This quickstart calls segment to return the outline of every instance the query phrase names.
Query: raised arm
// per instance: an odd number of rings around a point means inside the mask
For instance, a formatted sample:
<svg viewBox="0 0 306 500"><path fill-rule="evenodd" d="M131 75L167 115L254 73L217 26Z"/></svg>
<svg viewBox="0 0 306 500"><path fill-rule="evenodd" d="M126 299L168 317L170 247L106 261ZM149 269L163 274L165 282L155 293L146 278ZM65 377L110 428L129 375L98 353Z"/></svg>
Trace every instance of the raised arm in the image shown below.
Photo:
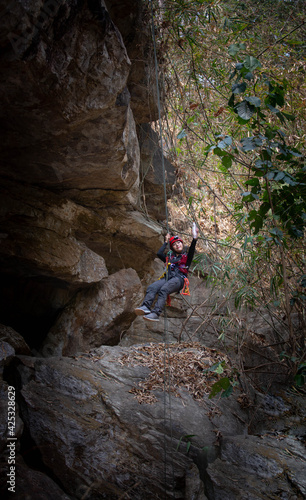
<svg viewBox="0 0 306 500"><path fill-rule="evenodd" d="M186 266L189 268L192 262L194 256L195 248L198 236L199 230L196 226L194 222L193 224L193 230L192 228L193 235L193 239L188 251L187 258Z"/></svg>
<svg viewBox="0 0 306 500"><path fill-rule="evenodd" d="M198 239L193 239L190 246L188 251L187 258L186 266L189 268L192 262L194 256L195 248L197 240Z"/></svg>

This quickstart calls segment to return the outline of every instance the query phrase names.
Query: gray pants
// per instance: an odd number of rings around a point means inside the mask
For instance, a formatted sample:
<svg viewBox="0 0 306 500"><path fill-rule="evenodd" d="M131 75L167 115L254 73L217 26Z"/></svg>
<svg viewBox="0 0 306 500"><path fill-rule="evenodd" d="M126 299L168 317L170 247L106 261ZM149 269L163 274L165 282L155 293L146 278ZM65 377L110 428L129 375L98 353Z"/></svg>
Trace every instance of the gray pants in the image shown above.
<svg viewBox="0 0 306 500"><path fill-rule="evenodd" d="M184 283L183 279L177 276L169 279L163 278L151 284L147 289L146 294L144 300L142 304L150 309L154 301L156 294L157 296L157 300L154 307L152 311L158 315L160 315L165 305L168 295L174 292L178 292L183 287Z"/></svg>

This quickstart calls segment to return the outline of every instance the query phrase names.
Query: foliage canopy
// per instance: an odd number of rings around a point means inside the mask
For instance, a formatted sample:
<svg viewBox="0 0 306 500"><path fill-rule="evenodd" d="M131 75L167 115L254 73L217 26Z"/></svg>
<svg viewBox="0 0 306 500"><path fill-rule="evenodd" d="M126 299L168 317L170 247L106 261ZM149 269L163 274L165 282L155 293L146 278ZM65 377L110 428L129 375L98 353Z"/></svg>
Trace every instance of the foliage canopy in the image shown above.
<svg viewBox="0 0 306 500"><path fill-rule="evenodd" d="M159 38L159 59L163 65L165 105L163 131L167 154L177 168L177 176L180 189L170 202L171 222L176 230L183 232L191 219L196 219L201 230L204 252L196 258L196 268L212 278L220 286L226 284L234 295L236 307L246 305L259 308L265 307L274 315L285 318L288 336L283 341L295 372L304 360L306 280L305 262L306 182L305 146L305 90L306 52L305 3L298 0L167 0L162 4L155 5L155 16ZM293 313L299 317L299 331L294 328L292 322Z"/></svg>

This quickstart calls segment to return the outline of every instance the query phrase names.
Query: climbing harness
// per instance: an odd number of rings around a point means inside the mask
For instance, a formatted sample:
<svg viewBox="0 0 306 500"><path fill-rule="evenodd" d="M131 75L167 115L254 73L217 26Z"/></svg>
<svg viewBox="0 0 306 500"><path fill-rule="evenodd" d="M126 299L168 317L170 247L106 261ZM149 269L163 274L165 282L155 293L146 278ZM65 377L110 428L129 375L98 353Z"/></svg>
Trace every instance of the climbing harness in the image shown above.
<svg viewBox="0 0 306 500"><path fill-rule="evenodd" d="M166 257L166 261L165 270L161 276L157 279L159 280L163 278L168 276L169 267L171 267L171 257L172 251L170 250L167 255ZM186 275L184 278L184 283L183 288L178 292L182 295L186 296L190 296L189 280L188 279ZM170 307L171 305L171 298L170 293L167 297L166 302L166 306Z"/></svg>
<svg viewBox="0 0 306 500"><path fill-rule="evenodd" d="M185 277L184 280L184 284L183 288L180 293L182 294L180 295L183 295L190 296L189 281L187 277Z"/></svg>
<svg viewBox="0 0 306 500"><path fill-rule="evenodd" d="M179 295L190 296L189 283L189 282L188 278L184 278L184 284L182 289L179 293L181 294ZM168 294L166 302L166 306L170 307L171 305L171 296L169 295Z"/></svg>

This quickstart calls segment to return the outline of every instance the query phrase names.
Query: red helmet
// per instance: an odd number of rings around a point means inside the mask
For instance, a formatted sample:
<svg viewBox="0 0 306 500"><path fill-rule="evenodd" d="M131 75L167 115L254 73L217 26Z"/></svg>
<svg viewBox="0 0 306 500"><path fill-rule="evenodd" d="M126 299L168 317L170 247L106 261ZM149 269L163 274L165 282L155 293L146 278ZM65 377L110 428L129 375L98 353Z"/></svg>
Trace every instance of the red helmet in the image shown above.
<svg viewBox="0 0 306 500"><path fill-rule="evenodd" d="M173 245L173 244L178 241L180 241L183 245L183 241L179 236L175 235L177 236L173 236L169 239L170 247L171 249Z"/></svg>

